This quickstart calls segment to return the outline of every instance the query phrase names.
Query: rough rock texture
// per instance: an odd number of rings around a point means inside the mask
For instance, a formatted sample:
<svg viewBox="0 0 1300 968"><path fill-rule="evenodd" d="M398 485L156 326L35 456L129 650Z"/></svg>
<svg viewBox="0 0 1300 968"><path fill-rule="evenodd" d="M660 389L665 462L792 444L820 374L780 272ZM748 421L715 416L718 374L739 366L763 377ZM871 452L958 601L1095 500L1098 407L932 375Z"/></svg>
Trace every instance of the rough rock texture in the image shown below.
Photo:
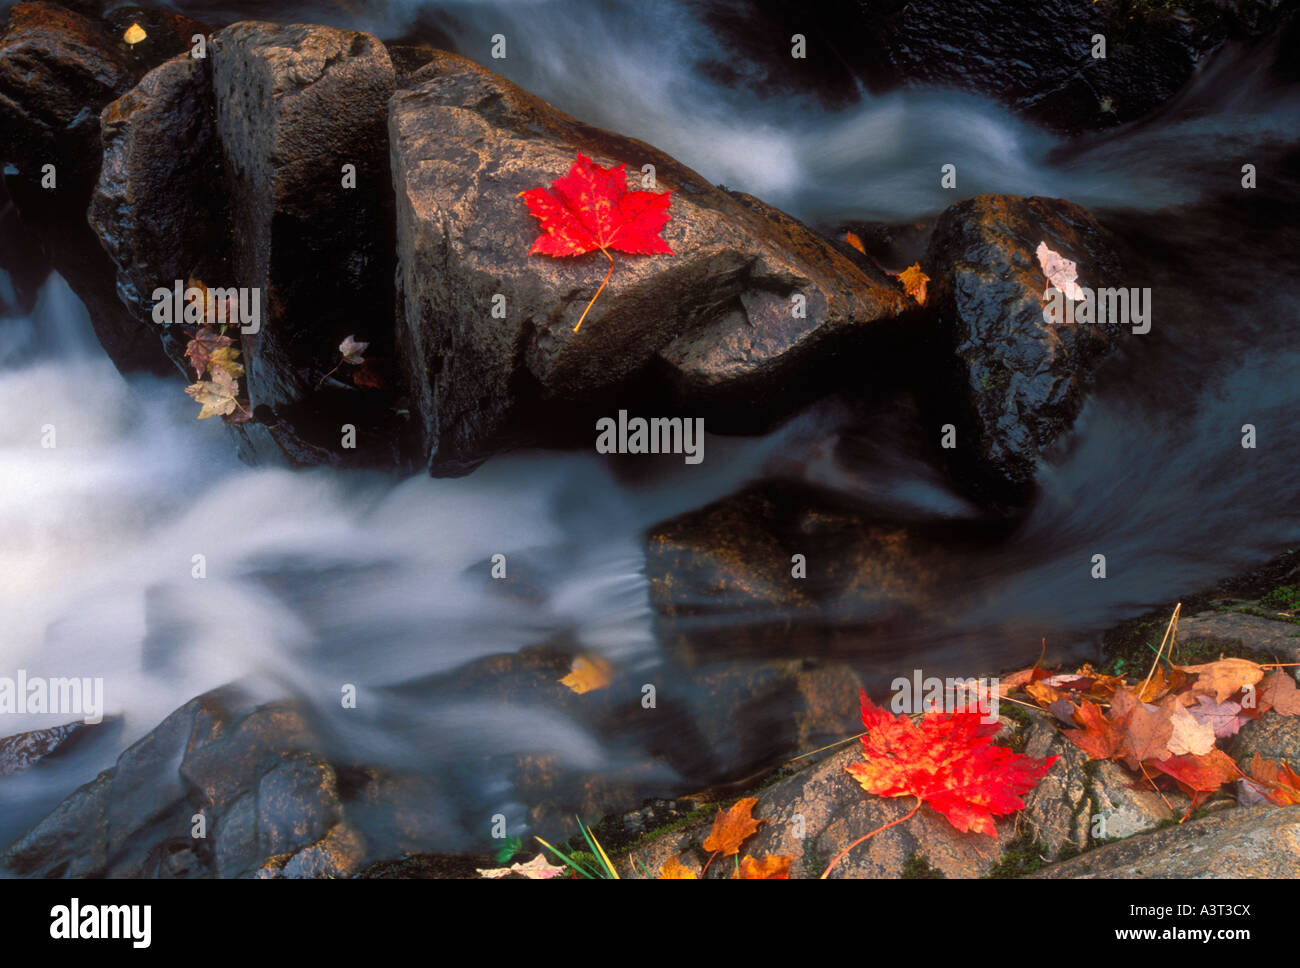
<svg viewBox="0 0 1300 968"><path fill-rule="evenodd" d="M1300 878L1300 807L1257 806L1245 808L1226 809L1187 823L1133 837L1057 864L1030 876L1045 878Z"/></svg>
<svg viewBox="0 0 1300 968"><path fill-rule="evenodd" d="M11 736L0 738L0 777L11 775L24 771L51 756L65 752L88 736L93 730L92 725L81 722L74 722L60 726L32 731Z"/></svg>
<svg viewBox="0 0 1300 968"><path fill-rule="evenodd" d="M798 223L747 197L732 197L649 145L583 125L489 71L455 55L442 54L412 76L392 100L389 125L397 212L400 305L399 330L426 455L434 472L461 472L511 440L531 401L585 402L609 393L656 360L682 401L696 406L711 400L744 401L768 392L830 338L896 315L908 308L901 290L880 274L870 274ZM562 259L528 255L539 225L516 195L565 175L579 150L602 165L655 166L656 188L675 192L664 236L676 256L616 256L613 276L576 335L572 330L609 266L601 253ZM491 315L496 293L505 296L505 319ZM796 293L806 298L806 318L793 314Z"/></svg>
<svg viewBox="0 0 1300 968"><path fill-rule="evenodd" d="M1035 252L1041 242L1078 265L1078 284L1087 288L1127 287L1133 282L1122 277L1108 235L1085 209L1064 200L1033 197L982 195L948 208L938 220L922 266L930 276L929 305L938 318L942 337L953 358L950 396L932 407L936 440L942 424L956 425L957 449L948 451L958 475L975 496L991 503L1022 504L1032 495L1037 462L1045 449L1069 429L1084 403L1088 379L1100 359L1130 327L1111 325L1051 325L1045 321L1043 295L1048 285Z"/></svg>
<svg viewBox="0 0 1300 968"><path fill-rule="evenodd" d="M64 179L72 180L74 173L93 176L98 160L98 108L123 93L132 84L132 74L120 49L101 24L52 3L20 3L13 9L0 45L0 158L13 163L28 175L38 175L43 164L54 163Z"/></svg>
<svg viewBox="0 0 1300 968"><path fill-rule="evenodd" d="M85 222L86 205L99 165L99 113L105 104L129 88L135 76L122 45L98 22L50 3L25 3L14 6L0 43L0 161L14 164L21 174L5 176L6 190L17 208L19 227L43 249L52 267L60 273L87 306L97 338L119 369L164 372L170 368L155 338L117 302L114 287L114 271ZM41 186L43 165L55 165L56 186L52 189Z"/></svg>
<svg viewBox="0 0 1300 968"><path fill-rule="evenodd" d="M1235 649L1247 648L1278 657L1281 662L1300 662L1300 624L1273 620L1252 614L1205 612L1179 621L1178 640L1185 643L1196 642L1217 644L1229 655Z"/></svg>
<svg viewBox="0 0 1300 968"><path fill-rule="evenodd" d="M796 0L756 0L743 6L712 0L704 6L706 23L713 27L732 56L707 62L705 67L719 79L762 91L799 90L837 104L857 99L863 83L874 92L902 86L958 88L987 94L1045 125L1068 131L1106 128L1143 116L1178 92L1209 53L1226 39L1255 39L1294 19L1295 0L1224 0L1184 3L1177 10L1151 2L1079 3L1068 0L976 0L958 5L944 0L870 0L809 6ZM777 42L797 32L806 36L807 56L801 60L790 57L790 44ZM1107 58L1091 57L1092 36L1099 32L1107 38Z"/></svg>
<svg viewBox="0 0 1300 968"><path fill-rule="evenodd" d="M0 868L15 874L48 877L346 876L362 862L365 843L345 820L335 769L310 750L311 733L300 715L286 702L252 708L232 690L217 690L188 702L120 756L115 766L69 796L54 811L0 854ZM207 826L206 837L193 837L194 817L202 813Z"/></svg>
<svg viewBox="0 0 1300 968"><path fill-rule="evenodd" d="M229 237L219 152L215 135L209 61L181 54L148 73L134 88L107 106L101 114L103 161L87 219L117 269L117 291L121 301L138 320L154 327L171 358L192 377L183 355L186 338L179 325L164 329L152 323L153 291L195 278L216 285L229 274Z"/></svg>
<svg viewBox="0 0 1300 968"><path fill-rule="evenodd" d="M357 426L357 451L394 458L394 419L386 403L353 391L339 378L323 379L340 361L338 346L348 334L370 344L369 357L392 356L391 189L389 185L385 132L386 102L394 87L394 71L384 46L371 35L327 27L240 22L215 34L212 48L217 127L235 231L232 277L216 282L261 290L261 331L242 336L251 403L272 410L276 421L292 429L294 439L275 438L295 463L336 463L349 456L340 450L343 420ZM345 165L355 166L355 187L345 187ZM330 398L330 393L345 395L344 406Z"/></svg>

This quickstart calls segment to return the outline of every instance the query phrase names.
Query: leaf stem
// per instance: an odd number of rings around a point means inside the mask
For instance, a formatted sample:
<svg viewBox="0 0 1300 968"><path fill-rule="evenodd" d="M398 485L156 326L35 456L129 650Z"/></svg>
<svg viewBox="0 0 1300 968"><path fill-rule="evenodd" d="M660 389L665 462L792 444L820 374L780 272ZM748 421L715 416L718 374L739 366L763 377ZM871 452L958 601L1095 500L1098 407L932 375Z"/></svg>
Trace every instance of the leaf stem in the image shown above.
<svg viewBox="0 0 1300 968"><path fill-rule="evenodd" d="M867 839L889 828L905 821L915 814L922 805L922 801L918 796L916 804L908 813L890 822L879 827L851 843L838 853L828 865L818 879L826 879L831 871L850 850Z"/></svg>
<svg viewBox="0 0 1300 968"><path fill-rule="evenodd" d="M605 287L612 275L614 264L611 253L602 246L601 251L605 254L610 263L609 269L604 280L584 311L573 331L574 333L578 332L590 309Z"/></svg>

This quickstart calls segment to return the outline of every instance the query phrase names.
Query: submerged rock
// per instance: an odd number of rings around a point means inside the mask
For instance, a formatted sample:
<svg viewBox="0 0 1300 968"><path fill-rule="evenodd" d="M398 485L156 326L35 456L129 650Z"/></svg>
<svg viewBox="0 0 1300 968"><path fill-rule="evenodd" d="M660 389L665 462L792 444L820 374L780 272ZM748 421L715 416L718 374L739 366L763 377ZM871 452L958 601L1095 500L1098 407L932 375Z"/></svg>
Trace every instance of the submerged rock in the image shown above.
<svg viewBox="0 0 1300 968"><path fill-rule="evenodd" d="M931 277L928 305L937 317L943 343L951 353L947 392L929 402L936 440L945 424L956 428L956 449L945 450L961 483L975 496L993 504L1023 505L1032 496L1038 463L1047 448L1069 430L1085 401L1089 379L1104 355L1133 330L1127 325L1053 325L1046 322L1044 294L1049 285L1037 253L1041 244L1077 264L1079 286L1089 289L1128 287L1134 281L1123 278L1108 234L1086 210L1065 200L1030 197L982 195L948 208L937 222L922 266Z"/></svg>
<svg viewBox="0 0 1300 968"><path fill-rule="evenodd" d="M521 431L540 403L550 407L605 398L653 364L684 406L699 407L723 399L736 403L775 392L794 366L809 363L834 337L899 315L909 304L891 280L860 267L796 221L751 199L728 194L649 145L583 124L465 58L442 53L408 79L391 103L390 133L397 212L400 303L399 334L426 457L435 473L463 470L528 432ZM676 255L633 256L616 253L612 277L576 335L573 329L610 265L599 251L571 259L528 254L539 227L517 195L567 174L579 151L605 166L625 164L633 176L653 165L655 190L674 192L664 237Z"/></svg>

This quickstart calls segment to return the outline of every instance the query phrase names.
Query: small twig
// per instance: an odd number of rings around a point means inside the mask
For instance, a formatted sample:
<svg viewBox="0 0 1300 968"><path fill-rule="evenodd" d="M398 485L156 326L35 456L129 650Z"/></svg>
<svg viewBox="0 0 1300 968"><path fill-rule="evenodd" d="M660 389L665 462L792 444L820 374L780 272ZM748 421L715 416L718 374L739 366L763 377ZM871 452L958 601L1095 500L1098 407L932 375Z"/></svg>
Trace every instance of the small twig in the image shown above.
<svg viewBox="0 0 1300 968"><path fill-rule="evenodd" d="M923 804L919 796L917 802L911 811L893 821L879 827L851 843L838 853L828 865L818 879L826 879L831 871L846 854L853 848L867 839L889 828L905 821L915 814Z"/></svg>
<svg viewBox="0 0 1300 968"><path fill-rule="evenodd" d="M609 260L610 266L606 276L604 280L591 300L573 330L574 334L578 332L581 326L592 306L603 290L611 277L614 266L614 260L608 250L601 246L601 250Z"/></svg>
<svg viewBox="0 0 1300 968"><path fill-rule="evenodd" d="M1147 676L1137 694L1139 698L1143 695L1157 667L1168 640L1172 654L1173 641L1176 636L1177 623L1182 603L1178 603L1175 608L1155 659Z"/></svg>

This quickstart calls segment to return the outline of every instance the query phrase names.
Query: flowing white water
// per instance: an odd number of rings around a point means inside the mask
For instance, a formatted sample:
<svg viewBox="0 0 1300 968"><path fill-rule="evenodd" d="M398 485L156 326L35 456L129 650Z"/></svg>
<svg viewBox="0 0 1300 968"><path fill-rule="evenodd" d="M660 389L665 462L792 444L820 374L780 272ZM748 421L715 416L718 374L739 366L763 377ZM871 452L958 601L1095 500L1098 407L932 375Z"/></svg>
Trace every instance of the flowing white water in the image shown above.
<svg viewBox="0 0 1300 968"><path fill-rule="evenodd" d="M458 481L240 466L218 421L198 422L177 381L121 378L95 347L82 306L55 276L29 318L0 320L0 675L104 676L107 712L122 718L118 740L58 779L0 783L0 844L191 696L237 678L268 696L293 694L324 711L337 710L341 683L356 683L364 700L342 743L356 761L483 772L475 794L496 803L513 795L483 763L500 754L553 751L576 769L610 772L646 756L635 740L595 733L558 712L449 702L433 707L393 689L558 636L652 679L663 661L650 619L641 535L649 524L722 496L769 471L814 482L897 518L933 524L977 516L926 458L907 408L857 417L856 435L868 427L872 459L847 470L839 455L848 413L820 405L761 440L708 438L702 466L666 461L651 478L620 477L596 454L529 453L497 459ZM1300 363L1293 250L1253 247L1248 231L1216 212L1200 237L1170 239L1161 265L1186 264L1185 297L1106 371L1072 438L1043 471L1044 494L1018 533L997 544L951 550L962 576L924 622L861 638L844 652L870 677L903 661L989 674L1048 635L1061 644L1082 645L1101 626L1300 541L1295 369ZM1272 92L1256 77L1198 85L1165 119L1072 146L1015 119L991 102L954 92L899 92L834 112L719 88L694 68L713 42L682 5L536 3L450 5L450 28L461 48L578 117L654 142L715 180L756 194L810 219L915 218L982 191L1049 194L1162 220L1167 205L1194 202L1239 171L1241 158L1267 157L1298 128L1295 91ZM428 5L396 2L341 14L319 9L301 17L394 33ZM61 723L67 716L0 716L0 735ZM525 594L507 595L487 575L497 552ZM507 60L491 62L486 51L499 29L512 39ZM938 167L957 163L960 191L939 191ZM1090 581L1089 559L1106 552L1114 579ZM1258 427L1260 448L1241 450L1241 424ZM1295 205L1294 187L1273 182L1278 205ZM192 578L193 555L205 556L206 578ZM765 616L727 615L737 628ZM56 447L41 446L46 427L54 428ZM764 728L736 721L737 735Z"/></svg>

